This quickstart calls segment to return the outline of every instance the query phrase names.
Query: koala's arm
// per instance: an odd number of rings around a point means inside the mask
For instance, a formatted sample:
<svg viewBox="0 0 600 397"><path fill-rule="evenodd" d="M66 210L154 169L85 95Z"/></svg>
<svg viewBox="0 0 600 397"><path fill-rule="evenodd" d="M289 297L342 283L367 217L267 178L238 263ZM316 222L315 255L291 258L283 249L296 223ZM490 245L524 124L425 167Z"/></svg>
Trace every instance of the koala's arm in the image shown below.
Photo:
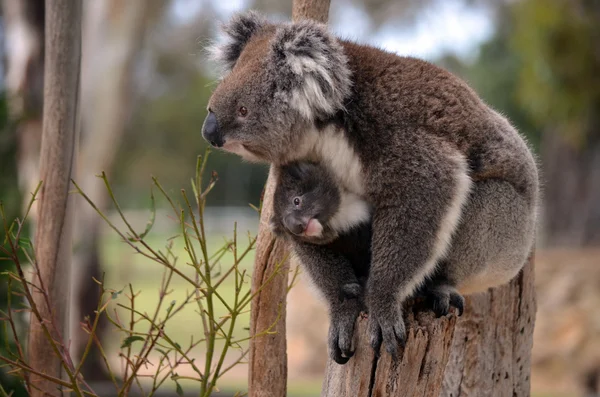
<svg viewBox="0 0 600 397"><path fill-rule="evenodd" d="M406 337L401 305L434 271L438 260L446 253L452 236L458 225L463 205L467 200L471 183L469 178L466 159L456 150L423 133L398 139L395 146L387 149L375 164L368 164L368 193L374 206L371 269L367 285L366 297L369 314L371 343L377 351L383 341L389 354L396 356L399 343L403 344Z"/></svg>
<svg viewBox="0 0 600 397"><path fill-rule="evenodd" d="M331 358L343 365L353 354L351 346L355 322L362 307L362 289L351 264L343 256L327 247L301 242L294 242L293 246L294 252L311 279L326 301L328 305L331 321L329 332L329 342Z"/></svg>
<svg viewBox="0 0 600 397"><path fill-rule="evenodd" d="M350 291L358 291L360 284L358 279L350 262L344 257L327 246L323 246L296 241L293 245L294 252L310 276L311 280L322 294L324 298L330 306L334 306L338 302L340 302L347 298L358 298L359 294Z"/></svg>

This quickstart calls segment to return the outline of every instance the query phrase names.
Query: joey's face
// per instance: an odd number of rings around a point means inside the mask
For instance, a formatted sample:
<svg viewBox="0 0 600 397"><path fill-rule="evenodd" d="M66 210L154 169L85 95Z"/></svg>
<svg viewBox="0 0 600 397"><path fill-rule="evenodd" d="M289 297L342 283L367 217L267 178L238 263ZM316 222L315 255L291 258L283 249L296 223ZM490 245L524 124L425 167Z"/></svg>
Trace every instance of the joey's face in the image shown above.
<svg viewBox="0 0 600 397"><path fill-rule="evenodd" d="M315 243L324 243L330 240L333 233L328 223L339 207L340 199L338 190L320 166L310 163L303 162L289 164L280 168L281 173L275 193L274 222L283 227L286 233L300 238L305 241Z"/></svg>
<svg viewBox="0 0 600 397"><path fill-rule="evenodd" d="M225 74L209 100L207 117L204 123L202 134L211 145L239 155L247 160L285 164L305 146L308 132L317 120L322 120L342 109L344 100L350 93L350 72L346 65L347 61L340 44L322 25L309 21L292 24L273 24L266 21L258 14L252 12L235 16L224 28L228 42L212 48L214 57L224 66Z"/></svg>

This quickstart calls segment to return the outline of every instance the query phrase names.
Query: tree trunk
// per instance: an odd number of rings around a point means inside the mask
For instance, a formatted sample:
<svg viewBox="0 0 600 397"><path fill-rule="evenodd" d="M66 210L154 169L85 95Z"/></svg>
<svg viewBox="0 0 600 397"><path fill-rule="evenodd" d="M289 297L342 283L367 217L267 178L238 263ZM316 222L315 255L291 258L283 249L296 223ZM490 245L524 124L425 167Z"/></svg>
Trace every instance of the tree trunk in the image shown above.
<svg viewBox="0 0 600 397"><path fill-rule="evenodd" d="M271 167L265 189L264 197L258 236L255 261L251 287L253 293L260 288L280 265L279 272L269 283L253 300L251 304L250 335L254 336L264 331L276 322L274 333L257 337L250 339L248 383L249 397L286 396L287 380L286 322L285 324L286 311L289 263L287 259L288 253L288 248L284 241L276 238L271 234L269 227L269 220L272 214L272 206L275 183L274 167Z"/></svg>
<svg viewBox="0 0 600 397"><path fill-rule="evenodd" d="M275 186L275 175L273 166L271 166L265 190L257 243L257 248L251 287L253 292L258 290L275 270L277 266L281 265L279 274L252 300L250 326L250 335L254 336L269 328L272 324L276 322L274 333L250 339L248 387L250 397L283 397L287 395L287 371L286 326L285 319L286 315L289 263L287 259L289 250L284 241L275 238L271 233L269 227L269 221L272 214L272 205ZM293 0L293 21L310 18L324 23L327 22L330 0Z"/></svg>
<svg viewBox="0 0 600 397"><path fill-rule="evenodd" d="M77 145L79 80L81 49L81 5L80 1L50 0L46 2L46 20L43 127L40 161L40 177L43 183L39 198L39 212L35 243L39 277L34 276L32 281L46 290L48 300L36 290L32 290L35 302L45 325L49 328L54 339L66 345L68 338L68 308L71 254L71 220L72 200L69 195ZM35 369L56 377L62 377L61 360L55 354L44 333L42 324L32 315L28 345L29 364ZM39 389L32 390L32 396L56 395L56 385L32 374L30 381Z"/></svg>
<svg viewBox="0 0 600 397"><path fill-rule="evenodd" d="M492 289L485 293L466 297L466 303L464 315L457 319L455 314L436 319L431 312L416 310L418 306L412 305L407 311L408 340L405 348L399 357L398 363L394 364L386 352L378 359L369 345L365 318L359 318L355 338L356 354L346 365L341 366L329 359L321 396L332 397L392 397L447 397L468 396L513 397L530 396L530 380L531 354L536 309L532 256L522 271L510 284Z"/></svg>
<svg viewBox="0 0 600 397"><path fill-rule="evenodd" d="M322 23L327 23L328 19L330 4L330 0L293 0L292 17L293 21L298 21L304 19L312 19Z"/></svg>

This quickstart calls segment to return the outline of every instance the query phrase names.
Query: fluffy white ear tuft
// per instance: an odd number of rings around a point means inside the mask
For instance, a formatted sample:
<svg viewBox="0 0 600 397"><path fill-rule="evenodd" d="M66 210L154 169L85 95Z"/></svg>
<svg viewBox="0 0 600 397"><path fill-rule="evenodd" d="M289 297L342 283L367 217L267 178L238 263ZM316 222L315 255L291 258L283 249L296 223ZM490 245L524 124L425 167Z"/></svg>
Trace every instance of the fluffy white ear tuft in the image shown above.
<svg viewBox="0 0 600 397"><path fill-rule="evenodd" d="M222 65L227 73L232 70L245 46L254 34L267 24L266 18L254 11L247 12L234 15L228 23L221 25L221 29L224 34L224 42L211 45L207 48L211 59Z"/></svg>
<svg viewBox="0 0 600 397"><path fill-rule="evenodd" d="M334 36L329 32L325 26L314 21L305 20L298 23L284 24L278 27L272 43L273 71L277 76L279 89L287 96L292 107L308 119L314 119L319 116L330 115L343 108L344 100L350 95L351 85L351 73L342 47Z"/></svg>

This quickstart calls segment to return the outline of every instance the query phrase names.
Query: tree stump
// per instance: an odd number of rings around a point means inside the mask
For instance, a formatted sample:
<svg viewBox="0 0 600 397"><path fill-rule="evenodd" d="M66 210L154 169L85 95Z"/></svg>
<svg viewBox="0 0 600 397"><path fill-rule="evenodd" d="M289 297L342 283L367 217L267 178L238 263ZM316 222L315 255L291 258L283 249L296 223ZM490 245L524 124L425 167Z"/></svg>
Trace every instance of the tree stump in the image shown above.
<svg viewBox="0 0 600 397"><path fill-rule="evenodd" d="M407 344L399 356L398 362L394 363L387 352L376 358L369 344L365 317L359 317L355 337L356 354L344 367L328 360L322 392L322 397L449 397L466 396L515 397L530 396L531 353L536 309L532 256L519 275L508 284L483 293L466 297L465 312L459 319L455 314L436 319L432 312L422 311L415 305L411 305L406 311L408 334Z"/></svg>

